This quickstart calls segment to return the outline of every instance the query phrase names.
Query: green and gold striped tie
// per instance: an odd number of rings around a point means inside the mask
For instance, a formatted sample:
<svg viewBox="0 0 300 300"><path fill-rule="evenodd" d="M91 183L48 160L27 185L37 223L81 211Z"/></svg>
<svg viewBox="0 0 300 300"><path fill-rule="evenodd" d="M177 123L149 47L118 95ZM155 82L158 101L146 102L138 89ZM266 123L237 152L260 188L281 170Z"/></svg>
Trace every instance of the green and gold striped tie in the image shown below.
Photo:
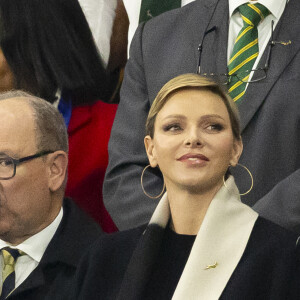
<svg viewBox="0 0 300 300"><path fill-rule="evenodd" d="M244 94L249 76L254 64L259 52L258 41L258 36L257 25L270 13L268 9L259 3L255 4L246 3L240 6L239 9L244 24L236 39L228 66L228 74L231 75L236 74L239 76L232 76L228 86L230 95L234 101L239 102L241 101Z"/></svg>
<svg viewBox="0 0 300 300"><path fill-rule="evenodd" d="M9 294L15 289L15 265L17 258L21 255L20 251L16 249L12 249L8 247L6 247L1 250L1 252L3 259L2 281L2 286L0 300L6 299Z"/></svg>

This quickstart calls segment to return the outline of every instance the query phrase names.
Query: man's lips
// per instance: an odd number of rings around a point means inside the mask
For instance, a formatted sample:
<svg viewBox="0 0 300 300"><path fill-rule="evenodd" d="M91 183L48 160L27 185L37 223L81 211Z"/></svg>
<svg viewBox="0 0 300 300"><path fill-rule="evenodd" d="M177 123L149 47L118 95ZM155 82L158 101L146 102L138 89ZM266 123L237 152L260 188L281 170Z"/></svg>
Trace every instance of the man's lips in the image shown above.
<svg viewBox="0 0 300 300"><path fill-rule="evenodd" d="M189 154L186 154L177 159L179 161L183 161L181 162L185 161L196 162L209 161L209 160L205 155L201 154L191 153L187 153Z"/></svg>

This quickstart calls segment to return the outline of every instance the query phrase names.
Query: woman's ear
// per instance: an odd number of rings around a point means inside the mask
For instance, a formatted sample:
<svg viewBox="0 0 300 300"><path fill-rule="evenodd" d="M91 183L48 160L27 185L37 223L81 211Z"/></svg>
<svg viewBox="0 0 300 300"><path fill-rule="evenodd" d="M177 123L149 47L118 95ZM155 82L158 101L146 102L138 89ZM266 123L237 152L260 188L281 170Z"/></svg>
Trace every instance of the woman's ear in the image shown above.
<svg viewBox="0 0 300 300"><path fill-rule="evenodd" d="M49 169L49 178L48 176L49 187L50 191L54 192L60 189L66 181L68 161L68 156L66 152L62 151L56 151L48 156Z"/></svg>
<svg viewBox="0 0 300 300"><path fill-rule="evenodd" d="M153 139L148 135L144 138L144 143L145 147L149 162L151 166L151 167L155 168L156 167L158 163L157 162L155 147Z"/></svg>
<svg viewBox="0 0 300 300"><path fill-rule="evenodd" d="M238 141L238 139L234 139L232 152L232 156L230 160L230 165L234 167L236 166L238 162L243 150L243 145L241 137Z"/></svg>

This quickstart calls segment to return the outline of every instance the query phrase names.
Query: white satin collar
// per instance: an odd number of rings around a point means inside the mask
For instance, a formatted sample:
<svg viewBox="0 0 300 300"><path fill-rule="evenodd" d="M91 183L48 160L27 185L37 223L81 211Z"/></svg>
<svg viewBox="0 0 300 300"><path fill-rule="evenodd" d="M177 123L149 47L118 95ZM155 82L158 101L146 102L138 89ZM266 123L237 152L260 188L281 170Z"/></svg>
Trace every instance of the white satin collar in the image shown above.
<svg viewBox="0 0 300 300"><path fill-rule="evenodd" d="M217 300L221 295L232 274L239 262L244 252L252 231L254 225L259 215L245 204L241 203L237 188L234 179L231 175L226 182L227 188L223 186L214 197L208 209L191 251L191 252L172 299L176 300L191 299ZM170 218L170 210L166 192L158 204L149 224L157 224L165 228Z"/></svg>

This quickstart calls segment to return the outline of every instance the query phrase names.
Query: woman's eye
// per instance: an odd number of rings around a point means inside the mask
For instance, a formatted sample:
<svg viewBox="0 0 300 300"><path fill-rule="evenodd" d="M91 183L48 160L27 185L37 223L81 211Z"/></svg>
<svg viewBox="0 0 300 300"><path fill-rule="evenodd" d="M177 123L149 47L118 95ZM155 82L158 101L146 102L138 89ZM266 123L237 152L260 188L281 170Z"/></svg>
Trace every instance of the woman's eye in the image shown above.
<svg viewBox="0 0 300 300"><path fill-rule="evenodd" d="M211 124L205 128L208 130L211 131L221 131L224 127L220 124Z"/></svg>
<svg viewBox="0 0 300 300"><path fill-rule="evenodd" d="M163 129L164 131L175 132L182 130L182 127L178 124L170 124L163 127Z"/></svg>

